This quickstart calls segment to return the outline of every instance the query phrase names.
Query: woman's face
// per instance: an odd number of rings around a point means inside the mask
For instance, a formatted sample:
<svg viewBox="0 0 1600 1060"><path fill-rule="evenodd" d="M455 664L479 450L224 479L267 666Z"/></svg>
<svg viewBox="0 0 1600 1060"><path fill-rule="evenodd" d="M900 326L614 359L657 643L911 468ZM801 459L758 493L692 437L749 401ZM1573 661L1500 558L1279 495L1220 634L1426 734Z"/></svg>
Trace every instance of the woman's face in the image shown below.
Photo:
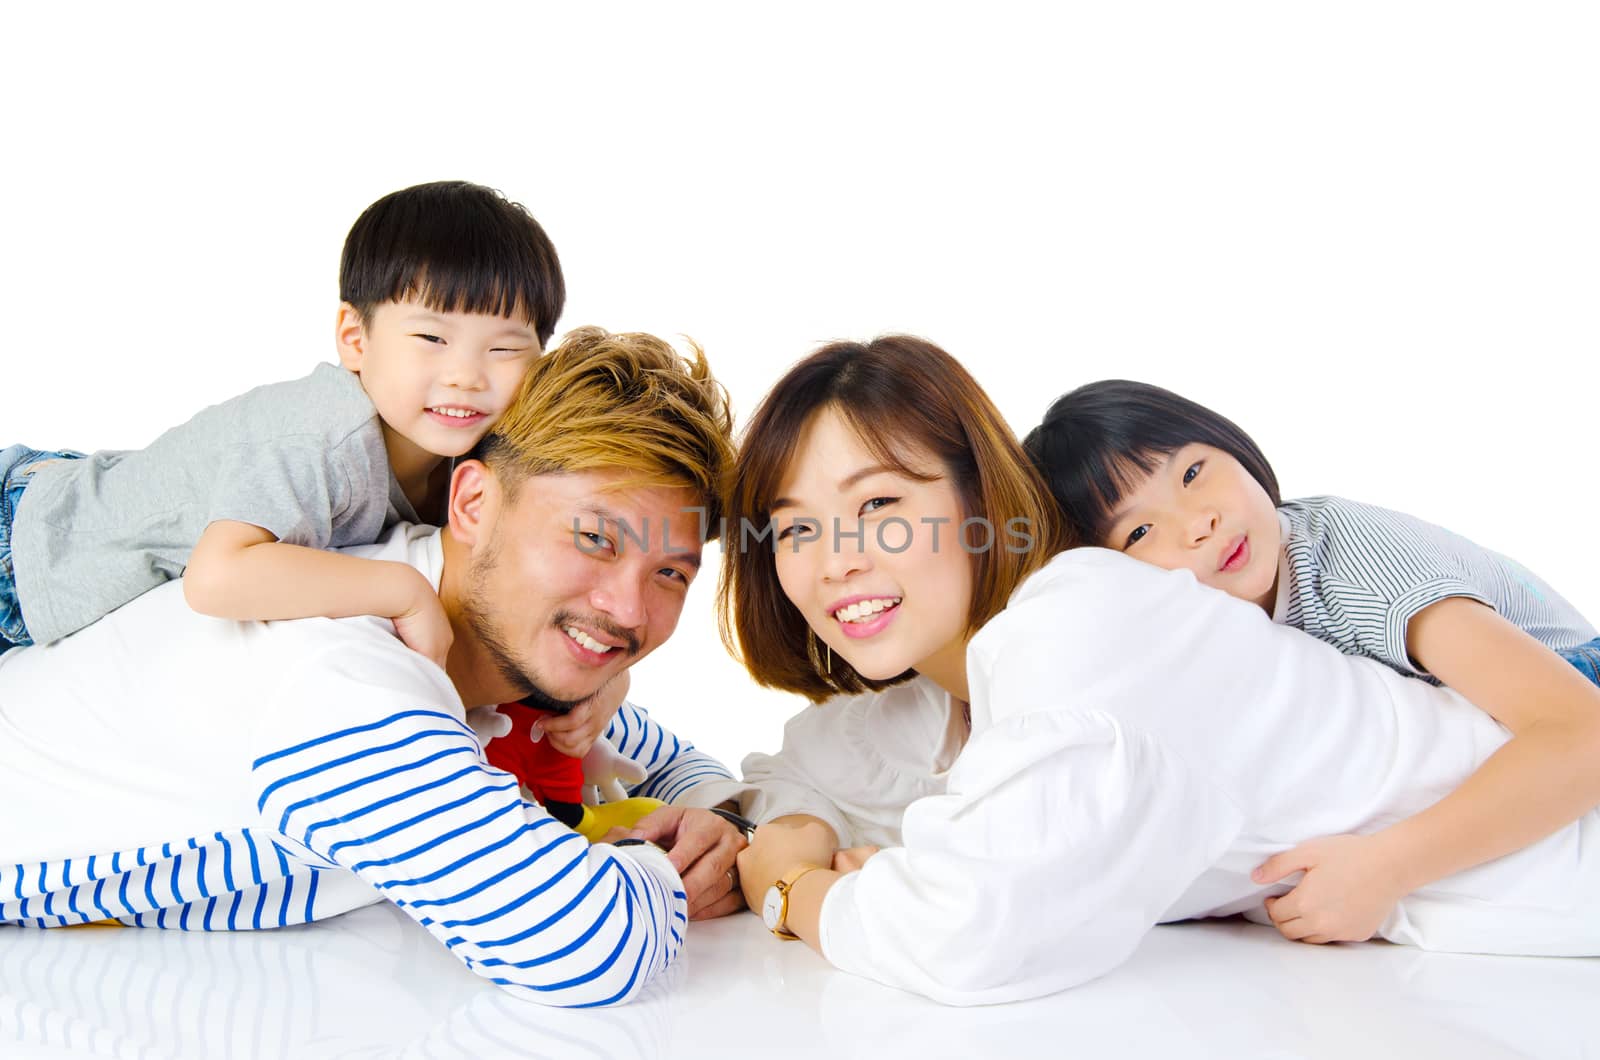
<svg viewBox="0 0 1600 1060"><path fill-rule="evenodd" d="M914 668L965 699L965 630L972 594L972 563L959 529L964 516L957 490L934 458L911 451L904 456L913 470L940 476L923 483L882 466L837 412L827 407L816 414L804 430L772 511L776 572L784 592L819 638L867 679L884 680Z"/></svg>

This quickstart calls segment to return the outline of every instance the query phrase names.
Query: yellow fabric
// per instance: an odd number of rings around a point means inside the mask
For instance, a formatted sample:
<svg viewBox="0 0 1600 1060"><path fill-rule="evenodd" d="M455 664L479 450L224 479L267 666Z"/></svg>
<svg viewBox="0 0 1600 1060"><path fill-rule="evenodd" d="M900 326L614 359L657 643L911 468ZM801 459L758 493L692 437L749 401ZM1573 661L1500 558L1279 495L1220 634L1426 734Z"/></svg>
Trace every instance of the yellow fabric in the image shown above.
<svg viewBox="0 0 1600 1060"><path fill-rule="evenodd" d="M666 805L662 800L643 797L635 797L616 802L584 807L583 817L575 830L591 842L597 842L613 828L631 828L643 817Z"/></svg>

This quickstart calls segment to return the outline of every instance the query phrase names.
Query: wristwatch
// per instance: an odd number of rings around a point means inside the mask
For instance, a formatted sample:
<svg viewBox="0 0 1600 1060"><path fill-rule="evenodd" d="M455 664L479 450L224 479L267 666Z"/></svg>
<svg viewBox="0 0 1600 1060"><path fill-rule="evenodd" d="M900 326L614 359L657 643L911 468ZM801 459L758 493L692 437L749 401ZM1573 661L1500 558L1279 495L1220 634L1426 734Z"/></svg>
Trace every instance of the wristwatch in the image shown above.
<svg viewBox="0 0 1600 1060"><path fill-rule="evenodd" d="M778 937L785 940L793 940L800 937L788 930L787 925L790 893L799 880L809 873L824 866L805 864L792 869L769 888L764 898L762 914L765 925Z"/></svg>

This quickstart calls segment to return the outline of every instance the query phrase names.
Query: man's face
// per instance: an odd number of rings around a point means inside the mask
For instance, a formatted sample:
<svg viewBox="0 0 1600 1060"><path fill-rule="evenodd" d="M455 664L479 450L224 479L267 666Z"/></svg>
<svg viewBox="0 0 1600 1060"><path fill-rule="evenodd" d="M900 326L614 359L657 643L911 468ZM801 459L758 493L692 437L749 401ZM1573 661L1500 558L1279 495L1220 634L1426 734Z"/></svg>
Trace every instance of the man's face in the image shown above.
<svg viewBox="0 0 1600 1060"><path fill-rule="evenodd" d="M501 494L485 510L464 583L459 613L484 654L517 694L554 709L564 709L595 694L603 684L659 646L675 629L689 586L699 570L701 555L699 500L691 489L674 487L622 487L620 472L536 475L523 481L512 500Z"/></svg>

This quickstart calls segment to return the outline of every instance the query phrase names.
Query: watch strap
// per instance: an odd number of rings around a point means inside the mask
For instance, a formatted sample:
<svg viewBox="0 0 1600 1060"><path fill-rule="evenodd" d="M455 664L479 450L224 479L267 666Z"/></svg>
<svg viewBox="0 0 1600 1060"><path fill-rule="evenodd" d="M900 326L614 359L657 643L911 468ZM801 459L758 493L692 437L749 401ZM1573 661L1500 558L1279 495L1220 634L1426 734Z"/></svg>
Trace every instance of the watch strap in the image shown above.
<svg viewBox="0 0 1600 1060"><path fill-rule="evenodd" d="M794 868L778 879L775 884L780 896L780 906L777 926L771 929L774 934L785 940L795 940L800 937L787 929L790 895L794 887L808 874L824 867L816 864L805 864Z"/></svg>

